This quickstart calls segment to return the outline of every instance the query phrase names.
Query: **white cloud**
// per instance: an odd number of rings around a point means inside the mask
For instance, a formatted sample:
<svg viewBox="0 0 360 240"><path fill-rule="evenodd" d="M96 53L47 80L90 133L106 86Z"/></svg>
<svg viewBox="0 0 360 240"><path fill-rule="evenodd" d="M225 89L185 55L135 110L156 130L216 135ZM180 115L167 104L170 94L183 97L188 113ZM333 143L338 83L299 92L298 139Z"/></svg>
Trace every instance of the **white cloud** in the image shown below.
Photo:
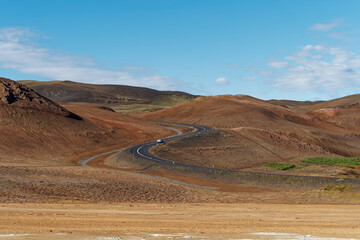
<svg viewBox="0 0 360 240"><path fill-rule="evenodd" d="M268 61L268 65L274 68L279 68L277 69L286 68L289 66L289 63L285 61L281 61L276 59L272 59Z"/></svg>
<svg viewBox="0 0 360 240"><path fill-rule="evenodd" d="M148 71L141 71L133 67L130 69L124 69L124 71L118 71L100 68L91 57L69 55L60 51L56 51L51 49L38 47L27 41L38 34L28 28L12 27L10 28L4 28L0 29L0 68L13 70L18 72L47 78L57 80L71 80L81 82L104 84L122 84L127 85L149 87L163 90L178 89L178 82L170 78Z"/></svg>
<svg viewBox="0 0 360 240"><path fill-rule="evenodd" d="M334 20L330 23L325 24L323 23L318 23L313 25L309 28L310 30L321 31L328 31L332 29L333 29L338 26L343 22L342 19L336 19Z"/></svg>
<svg viewBox="0 0 360 240"><path fill-rule="evenodd" d="M214 81L218 84L223 85L228 85L229 83L229 82L226 78L222 77L218 78Z"/></svg>
<svg viewBox="0 0 360 240"><path fill-rule="evenodd" d="M318 45L308 45L301 48L301 50L294 55L285 57L285 61L281 60L275 60L272 62L268 63L269 66L278 69L269 78L269 80L274 86L286 89L314 90L319 89L323 90L326 89L343 89L350 87L360 86L360 57L354 53L340 48L331 48ZM279 62L282 64L273 64Z"/></svg>

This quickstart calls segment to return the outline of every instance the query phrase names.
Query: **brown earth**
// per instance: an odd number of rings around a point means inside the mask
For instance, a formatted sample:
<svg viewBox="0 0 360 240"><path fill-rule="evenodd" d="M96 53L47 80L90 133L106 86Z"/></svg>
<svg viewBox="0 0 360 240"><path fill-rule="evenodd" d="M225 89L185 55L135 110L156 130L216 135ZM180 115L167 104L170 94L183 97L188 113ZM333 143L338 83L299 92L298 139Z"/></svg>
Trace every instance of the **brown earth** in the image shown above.
<svg viewBox="0 0 360 240"><path fill-rule="evenodd" d="M299 112L306 113L315 110L323 108L335 108L340 107L340 108L353 105L359 103L360 101L360 94L356 94L354 95L346 96L341 98L335 99L329 101L325 101L314 104L308 105L301 105L294 109L295 110Z"/></svg>
<svg viewBox="0 0 360 240"><path fill-rule="evenodd" d="M303 157L310 156L337 156L317 146L301 142L294 138L279 135L260 129L243 128L241 129L235 129L231 131L218 130L199 137L187 139L186 141L176 141L159 145L151 149L152 153L161 158L177 162L181 162L193 165L198 165L206 167L213 167L222 169L243 170L250 170L254 168L267 169L264 165L266 163L286 162L301 165L300 161Z"/></svg>
<svg viewBox="0 0 360 240"><path fill-rule="evenodd" d="M256 203L278 203L347 204L360 204L359 193L350 188L343 190L319 188L307 189L291 188L283 189L275 185L267 187L239 184L191 177L163 172L138 172L127 169L115 168L97 168L70 166L52 166L46 167L34 166L2 166L0 170L0 202L5 203L17 202L60 203L72 202L77 203L89 202L96 203L122 203L126 202L149 203L243 203L251 202ZM172 179L185 183L219 188L217 190L203 189L172 182L166 179ZM163 177L159 179L151 175Z"/></svg>
<svg viewBox="0 0 360 240"><path fill-rule="evenodd" d="M343 133L348 131L328 122L319 120L309 115L296 112L282 105L271 103L245 95L221 95L223 96L205 97L200 97L193 100L185 102L169 108L154 112L142 114L137 117L148 120L159 120L174 122L181 122L195 124L200 124L218 128L224 128L228 129L240 127L253 127L265 129L280 129L278 131L287 128L296 128L300 126L304 126L318 128Z"/></svg>
<svg viewBox="0 0 360 240"><path fill-rule="evenodd" d="M294 112L295 111L302 113L308 113L308 115L315 117L319 119L324 120L337 125L343 128L358 132L360 130L359 126L360 120L360 95L358 94L341 98L315 104L306 106L304 105L294 108Z"/></svg>
<svg viewBox="0 0 360 240"><path fill-rule="evenodd" d="M152 150L155 155L169 160L210 167L240 170L273 171L264 166L265 163L290 163L298 165L304 165L300 160L305 157L322 156L360 156L360 135L357 129L345 128L346 120L354 121L350 114L351 107L342 120L342 126L337 122L330 122L314 114L308 114L300 113L278 104L274 104L247 96L233 96L200 97L192 101L186 102L164 110L138 115L142 119L180 122L206 125L222 129L222 131L187 140L167 143L157 147ZM315 175L336 175L343 172L341 168L324 170L314 167L295 170L292 174L301 173Z"/></svg>
<svg viewBox="0 0 360 240"><path fill-rule="evenodd" d="M120 236L124 239L131 233L151 239L147 233L162 234L172 234L182 232L217 239L241 237L250 232L285 232L332 237L359 237L358 225L359 213L356 207L339 205L335 207L321 204L360 204L359 193L349 188L343 191L336 189L282 189L275 186L267 187L234 184L160 172L152 173L166 179L158 179L133 169L110 166L105 168L91 168L61 165L73 164L82 157L113 148L130 145L138 142L174 134L166 128L114 112L100 105L85 103L64 103L60 106L24 87L7 80L2 80L0 114L0 220L0 236L5 239L1 234L35 234L23 236L8 236L8 238L35 239L81 239L85 237ZM184 156L184 161L206 166L218 164L225 168L244 169L260 169L265 162L297 162L302 156L327 155L358 155L359 136L356 131L352 131L310 115L299 113L277 104L272 104L246 96L219 96L202 98L156 113L140 116L144 119L195 123L225 128L185 141L163 144L158 148L168 148L167 153ZM171 182L165 178L202 186L212 186L220 189L216 190L201 189ZM104 167L104 157L90 165L98 167ZM312 203L316 206L298 205L294 203L303 204Z"/></svg>
<svg viewBox="0 0 360 240"><path fill-rule="evenodd" d="M332 107L326 108L322 108L314 110L308 113L308 114L313 116L319 119L325 120L329 122L333 123L344 128L352 130L358 132L360 131L360 103L355 103L357 104L346 105L348 106L342 106L331 108Z"/></svg>
<svg viewBox="0 0 360 240"><path fill-rule="evenodd" d="M116 113L100 107L100 106L88 104L66 104L70 111L33 91L27 87L7 79L0 79L0 91L1 95L0 106L0 165L58 165L69 164L65 160L76 155L107 148L131 145L131 144L173 134L169 129Z"/></svg>
<svg viewBox="0 0 360 240"><path fill-rule="evenodd" d="M347 238L360 239L360 232L357 221L360 217L359 207L339 205L334 207L327 205L312 205L258 204L249 203L248 204L115 204L9 204L0 206L0 217L4 220L0 222L0 234L22 234L26 233L31 235L16 237L11 235L7 238L3 236L2 239L99 239L185 239L189 238L200 239L320 239ZM252 235L259 232L300 234L304 237L294 235L290 238L270 236Z"/></svg>

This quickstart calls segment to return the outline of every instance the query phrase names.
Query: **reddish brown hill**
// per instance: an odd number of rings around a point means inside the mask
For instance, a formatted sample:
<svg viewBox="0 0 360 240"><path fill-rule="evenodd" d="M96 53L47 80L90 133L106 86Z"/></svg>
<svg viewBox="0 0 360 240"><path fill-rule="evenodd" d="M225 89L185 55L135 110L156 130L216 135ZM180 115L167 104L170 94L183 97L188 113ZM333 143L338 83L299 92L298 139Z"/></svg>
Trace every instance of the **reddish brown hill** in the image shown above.
<svg viewBox="0 0 360 240"><path fill-rule="evenodd" d="M329 122L319 119L307 114L298 113L284 106L271 103L247 96L238 95L240 96L226 96L202 97L156 112L144 114L138 117L146 120L180 122L204 125L230 130L235 133L242 136L234 138L238 141L235 145L239 146L239 152L234 151L233 160L239 165L243 159L253 159L254 154L251 152L256 149L258 157L262 161L268 161L270 155L274 156L279 155L278 161L286 161L293 158L298 158L302 156L321 155L327 155L360 156L360 138L357 131L352 131L341 127ZM220 148L224 151L219 151L217 156L229 156L221 161L231 159L225 145ZM215 148L219 148L217 140L207 144ZM194 144L194 151L186 150L188 153L196 155L197 151ZM255 145L250 149L245 151L243 146L250 145ZM226 143L226 138L221 142ZM207 156L208 160L212 157ZM277 152L275 155L271 152ZM200 147L197 143L196 147Z"/></svg>
<svg viewBox="0 0 360 240"><path fill-rule="evenodd" d="M304 105L302 106L298 106L298 107L294 109L298 112L306 113L315 110L326 108L347 108L355 105L360 103L360 94L354 94L356 95L352 95L328 101L322 102L315 104L306 106Z"/></svg>
<svg viewBox="0 0 360 240"><path fill-rule="evenodd" d="M41 164L54 165L63 164L65 159L74 155L106 147L118 145L127 145L136 142L169 134L171 134L168 130L154 125L103 109L98 106L72 106L71 111L76 112L73 113L61 106L49 100L38 94L31 89L23 85L7 79L0 78L0 164L10 165L29 164Z"/></svg>
<svg viewBox="0 0 360 240"><path fill-rule="evenodd" d="M347 106L343 106L331 108L322 108L309 112L308 114L315 117L319 119L325 120L352 131L360 131L360 108L359 104L354 104Z"/></svg>
<svg viewBox="0 0 360 240"><path fill-rule="evenodd" d="M322 120L327 121L347 129L351 131L360 131L360 95L359 94L355 95L352 95L320 103L309 106L301 106L293 110L300 112L305 112L309 115Z"/></svg>
<svg viewBox="0 0 360 240"><path fill-rule="evenodd" d="M143 114L138 117L148 120L180 122L200 124L221 128L254 127L268 129L280 129L289 126L293 126L297 124L328 129L329 128L335 131L342 131L344 130L332 124L318 120L318 119L306 114L298 113L284 106L267 102L259 99L244 95L230 96L232 95L223 95L225 96L205 97L200 97L194 100L190 101L162 110L150 113Z"/></svg>

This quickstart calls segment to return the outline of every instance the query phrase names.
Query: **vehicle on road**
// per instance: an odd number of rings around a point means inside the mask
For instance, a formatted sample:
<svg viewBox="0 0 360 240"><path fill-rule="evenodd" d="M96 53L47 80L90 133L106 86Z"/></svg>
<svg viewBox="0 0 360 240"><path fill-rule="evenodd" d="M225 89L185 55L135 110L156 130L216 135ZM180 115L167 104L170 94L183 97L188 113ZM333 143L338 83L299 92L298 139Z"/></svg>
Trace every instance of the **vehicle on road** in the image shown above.
<svg viewBox="0 0 360 240"><path fill-rule="evenodd" d="M159 143L164 143L164 140L162 139L157 139L156 142Z"/></svg>

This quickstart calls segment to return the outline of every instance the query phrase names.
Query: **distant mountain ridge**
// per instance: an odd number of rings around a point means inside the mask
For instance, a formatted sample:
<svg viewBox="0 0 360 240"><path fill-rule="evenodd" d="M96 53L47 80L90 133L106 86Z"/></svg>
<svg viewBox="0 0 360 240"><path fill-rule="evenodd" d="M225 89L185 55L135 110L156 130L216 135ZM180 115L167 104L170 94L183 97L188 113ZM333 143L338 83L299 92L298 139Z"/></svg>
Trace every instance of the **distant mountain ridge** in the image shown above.
<svg viewBox="0 0 360 240"><path fill-rule="evenodd" d="M325 102L326 101L302 101L288 100L284 100L270 99L272 100L268 100L268 102L278 104L285 106L289 108L294 108L305 107L314 105Z"/></svg>
<svg viewBox="0 0 360 240"><path fill-rule="evenodd" d="M122 85L100 85L80 83L69 81L48 81L50 82L23 80L19 82L33 89L42 95L56 102L84 102L102 104L110 105L125 104L146 104L156 102L176 102L180 99L192 99L198 96L179 91L160 91L147 88Z"/></svg>

